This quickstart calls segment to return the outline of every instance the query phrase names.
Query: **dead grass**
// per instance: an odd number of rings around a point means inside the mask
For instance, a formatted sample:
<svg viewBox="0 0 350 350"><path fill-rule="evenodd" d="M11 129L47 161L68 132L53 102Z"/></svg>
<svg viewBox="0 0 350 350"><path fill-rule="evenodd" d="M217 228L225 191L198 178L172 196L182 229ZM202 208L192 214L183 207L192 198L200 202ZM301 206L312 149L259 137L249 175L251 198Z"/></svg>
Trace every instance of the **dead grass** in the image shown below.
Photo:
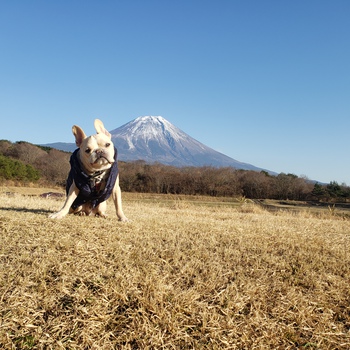
<svg viewBox="0 0 350 350"><path fill-rule="evenodd" d="M250 202L236 206L227 206L196 202L185 198L147 197L124 193L124 207L126 215L134 221L127 223L118 222L110 204L108 219L69 216L59 221L47 219L47 215L61 206L61 201L36 197L0 195L0 348L9 349L350 349L350 258L349 253L350 221L329 215L314 215L310 213L268 212Z"/></svg>

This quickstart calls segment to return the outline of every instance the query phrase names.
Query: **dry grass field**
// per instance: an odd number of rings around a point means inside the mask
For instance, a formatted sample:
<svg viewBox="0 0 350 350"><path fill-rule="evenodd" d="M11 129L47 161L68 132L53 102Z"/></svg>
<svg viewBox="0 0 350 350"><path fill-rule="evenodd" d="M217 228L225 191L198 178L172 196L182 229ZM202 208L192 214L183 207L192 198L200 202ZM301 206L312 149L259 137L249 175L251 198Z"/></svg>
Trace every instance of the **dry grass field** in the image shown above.
<svg viewBox="0 0 350 350"><path fill-rule="evenodd" d="M59 221L48 219L48 214L61 208L62 200L39 198L32 189L31 196L0 193L0 349L284 349L350 349L350 221L348 217L335 215L331 211L309 212L267 211L249 202L223 202L211 199L144 195L123 193L125 214L133 221L126 223L118 222L109 202L108 219L68 216Z"/></svg>

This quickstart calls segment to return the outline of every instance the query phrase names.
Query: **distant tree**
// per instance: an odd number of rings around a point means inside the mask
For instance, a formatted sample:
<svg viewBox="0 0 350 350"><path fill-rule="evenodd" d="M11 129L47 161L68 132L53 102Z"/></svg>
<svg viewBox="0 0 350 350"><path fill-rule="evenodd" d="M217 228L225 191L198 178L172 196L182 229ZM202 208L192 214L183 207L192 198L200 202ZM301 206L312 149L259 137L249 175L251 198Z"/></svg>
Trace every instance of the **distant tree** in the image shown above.
<svg viewBox="0 0 350 350"><path fill-rule="evenodd" d="M8 150L12 147L12 143L10 141L4 140L0 140L0 154L6 156L8 155Z"/></svg>
<svg viewBox="0 0 350 350"><path fill-rule="evenodd" d="M0 178L8 180L31 181L35 181L39 180L40 176L39 171L30 165L22 163L21 161L15 160L5 156L0 155Z"/></svg>
<svg viewBox="0 0 350 350"><path fill-rule="evenodd" d="M9 158L2 155L0 155L0 178L7 179L12 179L13 169L13 163Z"/></svg>
<svg viewBox="0 0 350 350"><path fill-rule="evenodd" d="M47 152L34 145L27 142L21 141L20 142L16 142L12 148L11 152L11 156L24 162L28 164L33 164L36 160L37 159L43 156L47 155Z"/></svg>
<svg viewBox="0 0 350 350"><path fill-rule="evenodd" d="M329 195L334 198L337 197L341 197L342 195L342 190L340 185L335 181L331 181L326 187L326 189Z"/></svg>
<svg viewBox="0 0 350 350"><path fill-rule="evenodd" d="M266 196L269 191L269 185L270 180L264 173L260 173L252 171L245 171L240 173L240 180L242 191L244 196L248 198L262 198L266 197Z"/></svg>
<svg viewBox="0 0 350 350"><path fill-rule="evenodd" d="M48 153L40 149L39 148L38 156L34 162L35 167L39 169L46 180L56 185L64 185L70 168L69 159L71 154L64 152L51 148Z"/></svg>
<svg viewBox="0 0 350 350"><path fill-rule="evenodd" d="M323 188L325 187L319 184L320 183L315 183L312 191L311 194L319 198L319 199L323 197L324 197L324 196L326 192L325 188Z"/></svg>
<svg viewBox="0 0 350 350"><path fill-rule="evenodd" d="M242 190L240 186L239 181L236 170L231 167L221 168L217 169L215 184L215 196L242 196Z"/></svg>
<svg viewBox="0 0 350 350"><path fill-rule="evenodd" d="M263 174L268 177L269 176L270 176L268 172L264 170L261 170L260 173Z"/></svg>
<svg viewBox="0 0 350 350"><path fill-rule="evenodd" d="M342 193L342 197L346 199L349 199L350 197L350 187L348 187L344 182L341 186Z"/></svg>
<svg viewBox="0 0 350 350"><path fill-rule="evenodd" d="M37 147L43 150L48 153L49 151L53 149L52 147L39 145L34 145Z"/></svg>

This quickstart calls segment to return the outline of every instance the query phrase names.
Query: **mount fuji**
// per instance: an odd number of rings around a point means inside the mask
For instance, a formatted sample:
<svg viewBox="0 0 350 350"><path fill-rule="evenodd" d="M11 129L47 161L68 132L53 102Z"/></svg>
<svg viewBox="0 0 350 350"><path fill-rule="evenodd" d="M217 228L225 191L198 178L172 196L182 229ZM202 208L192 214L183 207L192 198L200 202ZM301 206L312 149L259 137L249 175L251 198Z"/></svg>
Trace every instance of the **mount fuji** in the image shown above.
<svg viewBox="0 0 350 350"><path fill-rule="evenodd" d="M238 169L251 170L258 171L265 170L246 163L241 162L227 156L210 148L196 140L172 124L161 116L141 116L120 127L110 131L112 136L112 140L118 151L118 159L122 161L128 161L143 160L149 163L159 162L163 164L182 167L183 166L196 166L231 167ZM76 148L75 144L58 143L44 145L66 151L72 151ZM267 172L274 174L272 171Z"/></svg>

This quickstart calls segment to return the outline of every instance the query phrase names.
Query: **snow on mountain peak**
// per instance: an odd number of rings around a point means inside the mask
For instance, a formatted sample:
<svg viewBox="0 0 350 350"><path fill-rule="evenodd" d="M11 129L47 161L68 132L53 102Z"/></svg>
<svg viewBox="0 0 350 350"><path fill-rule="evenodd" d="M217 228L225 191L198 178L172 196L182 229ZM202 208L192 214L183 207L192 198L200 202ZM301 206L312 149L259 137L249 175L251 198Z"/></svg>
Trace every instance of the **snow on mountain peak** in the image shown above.
<svg viewBox="0 0 350 350"><path fill-rule="evenodd" d="M168 140L171 139L178 141L181 139L181 130L175 127L169 122L161 116L141 116L130 122L128 128L128 141L129 145L133 144L132 139L137 137L139 141L140 137L147 143L151 140L157 141L159 142L165 138Z"/></svg>

